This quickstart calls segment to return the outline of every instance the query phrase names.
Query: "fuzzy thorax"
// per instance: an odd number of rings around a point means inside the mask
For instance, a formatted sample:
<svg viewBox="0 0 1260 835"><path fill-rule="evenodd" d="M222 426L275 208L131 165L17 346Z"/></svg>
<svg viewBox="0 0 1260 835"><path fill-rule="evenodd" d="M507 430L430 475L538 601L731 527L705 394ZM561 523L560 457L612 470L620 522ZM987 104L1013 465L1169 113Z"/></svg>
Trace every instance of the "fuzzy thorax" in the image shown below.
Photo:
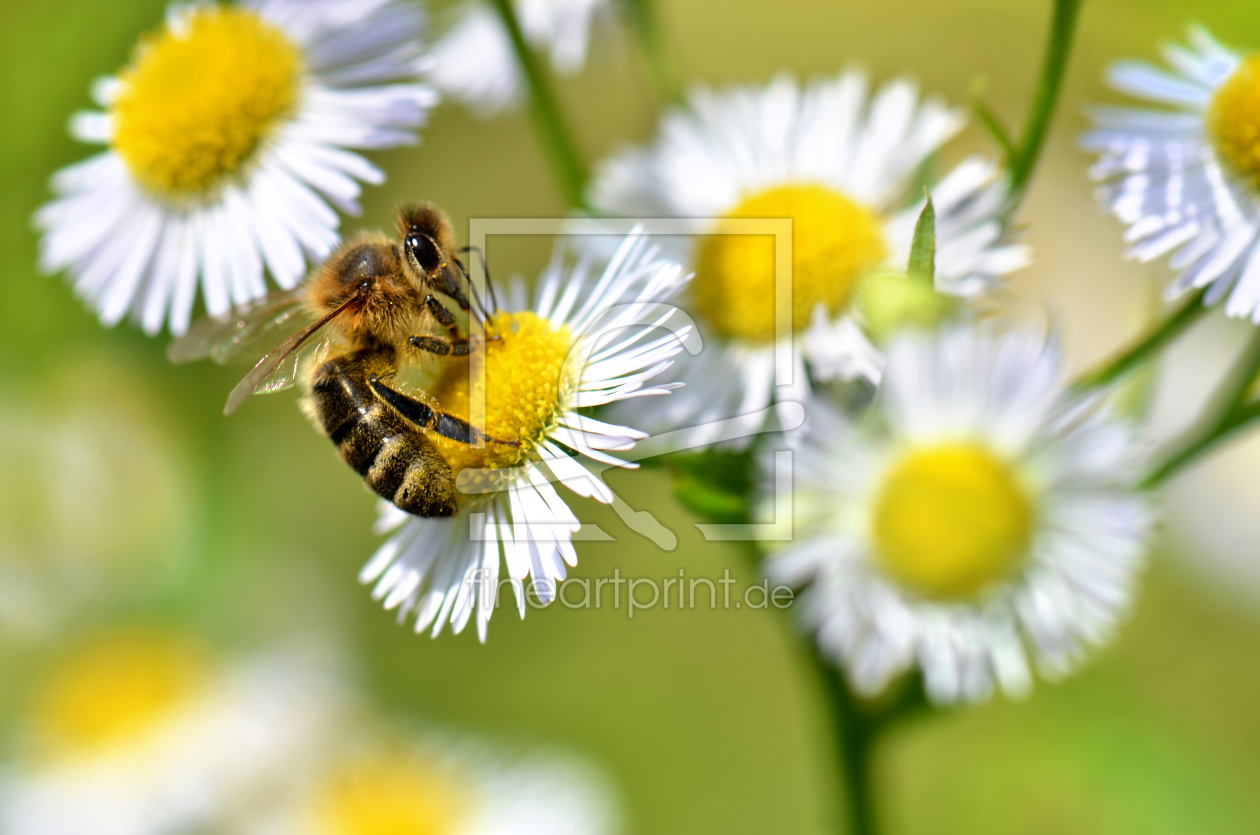
<svg viewBox="0 0 1260 835"><path fill-rule="evenodd" d="M348 340L357 344L378 343L400 346L407 337L418 333L423 319L423 290L405 267L396 246L381 234L359 233L339 247L310 279L307 291L307 302L312 314L322 318L363 292L363 301L351 305L337 320L336 327Z"/></svg>

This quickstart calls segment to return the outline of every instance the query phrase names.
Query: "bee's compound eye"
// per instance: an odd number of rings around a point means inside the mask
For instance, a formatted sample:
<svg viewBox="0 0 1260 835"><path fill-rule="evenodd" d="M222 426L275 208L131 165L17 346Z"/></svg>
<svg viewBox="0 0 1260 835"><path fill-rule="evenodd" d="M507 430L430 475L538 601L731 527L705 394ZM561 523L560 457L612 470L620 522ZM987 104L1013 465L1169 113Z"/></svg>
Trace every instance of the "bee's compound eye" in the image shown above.
<svg viewBox="0 0 1260 835"><path fill-rule="evenodd" d="M445 260L441 251L434 240L426 234L410 234L405 241L408 252L413 256L419 266L427 275L432 276L439 272L445 265Z"/></svg>

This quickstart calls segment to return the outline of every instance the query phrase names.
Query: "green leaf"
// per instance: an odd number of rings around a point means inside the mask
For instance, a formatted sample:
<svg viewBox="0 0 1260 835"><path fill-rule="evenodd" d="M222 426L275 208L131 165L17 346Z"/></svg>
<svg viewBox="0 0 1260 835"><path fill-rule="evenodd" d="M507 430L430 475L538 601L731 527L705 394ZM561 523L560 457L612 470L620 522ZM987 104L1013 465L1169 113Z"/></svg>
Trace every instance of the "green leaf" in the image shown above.
<svg viewBox="0 0 1260 835"><path fill-rule="evenodd" d="M717 450L708 450L700 453L671 455L666 458L667 465L673 474L675 496L683 505L706 521L721 523L741 523L749 520L748 498L752 491L754 476L754 460L751 451L732 452Z"/></svg>
<svg viewBox="0 0 1260 835"><path fill-rule="evenodd" d="M925 279L930 286L934 285L935 264L935 212L931 197L925 189L926 203L916 224L907 272L913 277Z"/></svg>
<svg viewBox="0 0 1260 835"><path fill-rule="evenodd" d="M706 522L733 524L748 522L748 509L745 497L726 492L687 474L676 474L674 481L674 493L679 502L690 511Z"/></svg>
<svg viewBox="0 0 1260 835"><path fill-rule="evenodd" d="M976 100L973 104L973 110L979 122L990 134L999 145L1008 161L1012 160L1017 152L1014 143L1006 129L997 116L983 103L983 102Z"/></svg>

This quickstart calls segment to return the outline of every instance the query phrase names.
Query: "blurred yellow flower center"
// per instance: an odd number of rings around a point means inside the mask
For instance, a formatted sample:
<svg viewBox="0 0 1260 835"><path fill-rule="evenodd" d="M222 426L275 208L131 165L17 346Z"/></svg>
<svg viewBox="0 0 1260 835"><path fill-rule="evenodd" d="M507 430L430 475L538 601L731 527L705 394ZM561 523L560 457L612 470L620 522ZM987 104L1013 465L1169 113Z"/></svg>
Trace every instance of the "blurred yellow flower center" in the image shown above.
<svg viewBox="0 0 1260 835"><path fill-rule="evenodd" d="M130 630L104 635L77 649L54 669L35 705L34 721L52 753L61 755L83 753L139 737L201 692L209 672L209 662L199 645L187 640L157 632Z"/></svg>
<svg viewBox="0 0 1260 835"><path fill-rule="evenodd" d="M747 198L728 214L728 218L792 218L792 331L799 332L807 326L816 306L822 304L833 315L847 306L858 280L888 256L880 218L871 210L827 186L803 184L774 187ZM727 337L755 342L773 342L775 335L775 237L771 234L725 234L722 227L702 242L690 291L698 311L716 331ZM731 232L736 227L727 223L725 230Z"/></svg>
<svg viewBox="0 0 1260 835"><path fill-rule="evenodd" d="M409 758L395 755L368 758L355 762L342 770L319 792L316 817L321 835L440 835L454 831L459 821L459 800L457 788L445 777L422 767Z"/></svg>
<svg viewBox="0 0 1260 835"><path fill-rule="evenodd" d="M465 419L470 417L470 376L474 382L473 392L484 399L484 426L480 420L471 421L492 438L521 441L520 447L489 443L479 449L429 433L457 475L464 468L484 469L512 466L525 461L551 429L564 403L576 389L577 379L564 379L564 365L573 343L567 327L555 330L548 321L529 311L515 313L498 312L487 324L487 332L502 338L486 343L484 376L475 367L470 375L468 362L450 362L432 392L443 410Z"/></svg>
<svg viewBox="0 0 1260 835"><path fill-rule="evenodd" d="M286 36L251 10L240 7L203 6L188 12L181 26L174 30L168 27L140 42L131 68L121 73L121 92L111 108L114 128L113 145L139 183L160 195L175 197L194 195L217 186L247 163L281 118L293 108L299 94L300 54Z"/></svg>
<svg viewBox="0 0 1260 835"><path fill-rule="evenodd" d="M1217 151L1238 172L1260 187L1260 53L1246 58L1217 91L1210 105L1207 121L1209 131Z"/></svg>
<svg viewBox="0 0 1260 835"><path fill-rule="evenodd" d="M931 598L966 598L1009 574L1027 553L1032 533L1033 510L1029 498L1008 465L980 446L968 444L947 444L909 452L891 467L877 493L873 529L877 561L894 579Z"/></svg>

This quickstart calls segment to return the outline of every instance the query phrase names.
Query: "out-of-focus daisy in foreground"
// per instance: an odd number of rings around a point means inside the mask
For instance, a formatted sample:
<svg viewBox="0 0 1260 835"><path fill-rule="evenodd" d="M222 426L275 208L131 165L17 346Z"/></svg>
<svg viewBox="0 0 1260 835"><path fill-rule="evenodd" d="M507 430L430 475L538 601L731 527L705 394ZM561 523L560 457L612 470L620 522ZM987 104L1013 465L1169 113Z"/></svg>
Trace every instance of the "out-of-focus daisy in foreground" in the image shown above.
<svg viewBox="0 0 1260 835"><path fill-rule="evenodd" d="M508 757L449 738L407 741L407 733L388 733L355 728L355 740L345 740L310 763L290 763L297 776L290 790L273 795L266 806L236 821L232 831L258 835L265 833L302 833L306 835L459 835L611 835L618 829L612 794L584 762L555 756Z"/></svg>
<svg viewBox="0 0 1260 835"><path fill-rule="evenodd" d="M652 147L628 150L603 164L589 197L595 209L622 217L729 218L789 218L793 221L791 335L794 367L791 386L778 399L803 401L811 380L879 376L883 356L867 339L854 303L861 280L886 268L905 270L922 199L909 188L921 166L964 124L962 116L933 97L920 102L913 82L891 81L870 98L866 76L850 70L835 78L804 85L784 76L764 87L694 91L688 108L668 114ZM694 266L688 311L696 316L707 347L698 357L680 360L678 375L689 387L644 418L649 429L686 427L747 415L749 433L772 398L776 348L774 239L768 235L720 234L720 225L698 228L689 260ZM936 286L939 293L973 299L995 285L1001 276L1029 262L1027 248L1006 242L1000 216L1006 197L1005 183L995 165L971 157L930 188L936 211Z"/></svg>
<svg viewBox="0 0 1260 835"><path fill-rule="evenodd" d="M1172 298L1195 288L1208 288L1204 301L1210 306L1224 299L1227 315L1260 319L1260 53L1243 55L1226 48L1201 27L1190 28L1187 46L1169 44L1163 51L1171 70L1140 62L1117 62L1108 72L1108 81L1118 90L1153 103L1157 108L1094 108L1091 112L1097 127L1083 138L1083 147L1100 155L1090 174L1100 182L1098 197L1127 228L1130 256L1144 262L1171 253L1170 266L1179 274L1167 291Z"/></svg>
<svg viewBox="0 0 1260 835"><path fill-rule="evenodd" d="M1033 336L958 329L935 335L911 335L892 341L878 399L865 425L854 427L820 401L810 404L811 424L800 452L793 456L795 541L768 557L767 571L776 582L811 584L801 600L804 622L816 631L821 650L845 667L855 688L866 695L878 693L893 677L916 665L922 669L929 697L941 703L984 698L996 684L1009 695L1020 695L1031 687L1030 659L1048 678L1064 675L1081 661L1088 646L1104 643L1130 603L1153 517L1147 497L1132 487L1141 465L1132 431L1088 402L1067 400L1059 393L1060 352Z"/></svg>
<svg viewBox="0 0 1260 835"><path fill-rule="evenodd" d="M453 26L435 42L432 50L433 60L426 78L446 96L462 102L484 119L519 103L525 94L523 75L506 29L495 11L484 0L466 0L452 11ZM593 26L599 18L609 17L613 11L609 0L515 0L513 5L525 39L533 48L549 52L552 69L559 74L570 75L580 72L585 65Z"/></svg>
<svg viewBox="0 0 1260 835"><path fill-rule="evenodd" d="M115 630L95 636L60 661L36 695L26 730L25 751L0 774L0 829L8 835L86 832L137 835L208 830L235 806L255 803L290 765L311 756L328 726L336 724L342 698L328 678L297 656L260 657L245 663L223 663L192 638L162 631L135 628Z"/></svg>
<svg viewBox="0 0 1260 835"><path fill-rule="evenodd" d="M381 183L384 174L353 149L374 149L412 143L437 95L417 78L426 65L419 40L425 18L419 6L393 0L259 0L232 5L173 4L163 28L139 43L130 65L118 75L97 81L92 95L105 112L81 112L72 119L70 132L82 141L109 145L108 151L57 172L51 183L57 198L37 213L43 270L69 270L76 289L110 326L130 314L152 335L166 323L175 335L188 328L199 284L207 312L213 316L266 293L264 267L280 287L293 288L305 274L307 260L322 260L338 242L338 209L357 215L360 182Z"/></svg>
<svg viewBox="0 0 1260 835"><path fill-rule="evenodd" d="M494 443L478 448L429 434L457 476L460 510L449 518L419 518L384 503L377 530L395 532L363 569L360 580L375 583L374 595L389 609L400 607L399 620L414 612L417 633L431 626L435 637L448 621L458 634L476 609L478 634L483 641L497 600L502 555L522 618L527 607L523 579L528 576L541 603L550 603L577 556L570 538L581 525L551 482L560 482L575 493L609 503L615 497L597 474L607 466L631 466L609 452L629 450L647 435L635 428L609 424L580 414L580 410L631 398L667 394L676 384L649 384L671 364L691 330L666 302L684 283L679 265L660 260L641 234L628 236L602 274L594 274L585 260L570 271L558 257L540 278L535 303L528 305L523 284L515 282L508 306L488 317L487 331L499 339L485 343L484 376L469 373L469 363L452 360L426 389L448 413L470 421L492 438L520 441L518 448ZM484 422L470 413L471 403L484 397Z"/></svg>

